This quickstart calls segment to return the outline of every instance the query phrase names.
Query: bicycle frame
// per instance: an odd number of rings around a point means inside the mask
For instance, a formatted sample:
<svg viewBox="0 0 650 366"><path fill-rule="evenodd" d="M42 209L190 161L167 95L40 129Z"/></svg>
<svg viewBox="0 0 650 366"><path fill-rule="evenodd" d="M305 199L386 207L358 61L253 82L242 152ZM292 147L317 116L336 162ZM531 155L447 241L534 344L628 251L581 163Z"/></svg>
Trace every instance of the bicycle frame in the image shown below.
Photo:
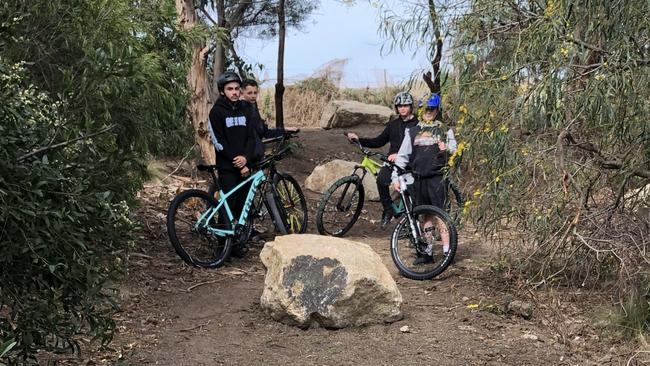
<svg viewBox="0 0 650 366"><path fill-rule="evenodd" d="M360 178L362 182L368 171L376 177L379 171L384 165L383 163L380 163L372 159L368 155L364 155L363 159L360 165L355 166L355 170L353 171L353 175L357 175L357 170L362 170ZM396 204L394 200L391 204L392 209L393 209L396 216L401 215L405 210L405 206L403 198L396 201L400 201ZM342 203L340 201L337 207ZM344 191L343 197L346 192Z"/></svg>
<svg viewBox="0 0 650 366"><path fill-rule="evenodd" d="M416 242L419 242L422 234L421 229L416 223L413 219L412 214L412 206L404 204L407 200L411 200L407 193L407 185L406 180L403 175L399 175L398 180L400 185L400 189L401 203L405 212L406 212L410 227L412 235Z"/></svg>
<svg viewBox="0 0 650 366"><path fill-rule="evenodd" d="M267 178L263 171L264 170L259 170L228 192L225 193L221 190L219 190L219 195L220 199L216 207L212 207L203 213L195 225L198 227L204 225L212 220L214 216L223 205L225 209L228 221L234 224L235 228L234 230L215 229L207 225L207 229L210 234L223 237L235 235L236 227L245 225L256 193L259 187ZM250 182L252 182L241 213L239 219L236 221L227 202L227 198Z"/></svg>

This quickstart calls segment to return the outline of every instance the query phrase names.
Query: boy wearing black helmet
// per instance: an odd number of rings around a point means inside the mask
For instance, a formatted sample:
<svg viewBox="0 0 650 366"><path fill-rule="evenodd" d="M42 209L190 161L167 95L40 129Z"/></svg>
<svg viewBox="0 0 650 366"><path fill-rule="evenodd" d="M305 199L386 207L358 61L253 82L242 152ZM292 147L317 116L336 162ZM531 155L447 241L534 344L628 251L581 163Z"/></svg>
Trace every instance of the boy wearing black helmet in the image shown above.
<svg viewBox="0 0 650 366"><path fill-rule="evenodd" d="M248 177L254 164L262 158L264 153L262 144L255 130L255 126L260 123L253 107L250 103L240 100L241 92L241 79L237 74L231 71L226 71L218 78L217 85L220 94L209 114L209 125L212 141L216 149L218 175L221 187L224 192L229 192ZM244 186L227 199L234 216L239 218L248 192L248 187Z"/></svg>
<svg viewBox="0 0 650 366"><path fill-rule="evenodd" d="M453 131L445 127L439 117L439 113L441 101L440 96L433 93L422 106L423 110L422 120L415 126L407 130L394 163L403 168L409 165L417 177L411 186L416 205L434 205L444 210L447 193L447 185L444 181L445 168L450 155L455 151L457 145ZM427 217L424 224L425 229L434 225L438 226L445 256L449 248L449 234L444 223L438 222L438 218ZM433 246L429 245L427 253L418 257L415 261L415 265L433 262ZM392 179L395 190L399 191L400 187L398 180L397 172L392 172Z"/></svg>
<svg viewBox="0 0 650 366"><path fill-rule="evenodd" d="M346 136L351 141L357 138L362 146L370 148L379 148L390 142L388 157L389 161L394 161L401 144L404 138L405 129L415 126L418 122L417 118L413 115L413 97L407 92L400 92L394 98L394 107L399 116L388 123L380 135L374 138L360 138L354 133L350 133ZM395 215L391 206L392 201L390 195L389 188L391 181L391 171L388 165L384 165L377 174L377 187L381 202L383 206L382 223L382 227L386 226Z"/></svg>

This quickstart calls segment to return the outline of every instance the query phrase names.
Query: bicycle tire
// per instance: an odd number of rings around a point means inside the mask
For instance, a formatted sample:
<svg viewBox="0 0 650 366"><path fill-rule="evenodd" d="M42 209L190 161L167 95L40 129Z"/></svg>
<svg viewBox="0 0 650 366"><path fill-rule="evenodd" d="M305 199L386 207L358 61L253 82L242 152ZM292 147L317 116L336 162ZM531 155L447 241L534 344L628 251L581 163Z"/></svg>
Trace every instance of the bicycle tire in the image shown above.
<svg viewBox="0 0 650 366"><path fill-rule="evenodd" d="M305 196L296 180L291 175L284 173L278 173L273 178L273 184L278 195L278 199L277 204L283 207L286 215L286 228L287 233L297 233L302 234L307 231L308 221L308 209Z"/></svg>
<svg viewBox="0 0 650 366"><path fill-rule="evenodd" d="M203 212L209 208L217 205L217 201L204 190L192 189L181 192L173 199L167 212L167 232L175 252L188 264L196 267L207 268L215 268L221 266L230 253L232 245L232 237L216 237L207 232L205 227L196 228L196 222ZM229 230L233 227L227 219L222 223L217 223L219 216L226 217L225 209L221 208L213 218L214 225L209 226Z"/></svg>
<svg viewBox="0 0 650 366"><path fill-rule="evenodd" d="M461 226L462 213L464 206L465 199L463 194L458 186L453 182L449 180L448 185L447 195L445 205L445 210L449 215L453 222L457 228Z"/></svg>
<svg viewBox="0 0 650 366"><path fill-rule="evenodd" d="M436 247L441 237L440 232L440 228L436 225L429 227L428 242L417 242L413 236L410 227L408 214L400 219L391 236L391 256L400 273L405 277L416 280L425 280L433 278L444 272L453 261L455 255L457 250L457 232L452 220L446 212L437 207L429 205L421 205L414 208L411 214L415 222L420 223L420 218L424 219L425 215L430 215L440 220L449 233L449 248L446 256L442 254L440 247ZM418 264L409 264L410 260L414 262L419 257L423 255L427 245L431 245L432 252L431 254L432 260L430 263Z"/></svg>
<svg viewBox="0 0 650 366"><path fill-rule="evenodd" d="M287 225L286 218L286 214L283 214L283 208L277 205L275 187L272 187L272 192L267 192L265 195L265 199L264 201L267 207L267 209L276 228L282 235L286 235L287 233L286 229Z"/></svg>
<svg viewBox="0 0 650 366"><path fill-rule="evenodd" d="M324 193L319 203L316 216L316 221L318 232L322 235L328 235L338 237L342 237L351 229L358 219L362 210L365 198L365 191L360 177L356 175L350 175L342 178L333 183L331 187ZM329 217L328 208L328 203L332 204L333 209L332 213L336 212L345 213L342 219L333 219ZM331 227L336 224L345 224L342 228L336 230ZM356 193L357 201L356 207L352 208ZM332 202L337 200L341 203L345 203L345 207L341 207L340 203ZM349 216L349 221L344 219ZM349 202L346 201L349 196Z"/></svg>
<svg viewBox="0 0 650 366"><path fill-rule="evenodd" d="M208 194L212 197L216 199L218 199L217 194L217 186L215 182L212 182L209 187L208 192Z"/></svg>

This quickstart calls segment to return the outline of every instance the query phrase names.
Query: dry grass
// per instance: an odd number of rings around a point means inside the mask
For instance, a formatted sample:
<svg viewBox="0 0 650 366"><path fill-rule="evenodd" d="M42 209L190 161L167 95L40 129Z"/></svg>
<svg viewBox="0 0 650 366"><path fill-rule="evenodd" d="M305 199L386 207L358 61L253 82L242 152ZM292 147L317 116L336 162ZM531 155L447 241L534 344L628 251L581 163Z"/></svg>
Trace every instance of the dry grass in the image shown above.
<svg viewBox="0 0 650 366"><path fill-rule="evenodd" d="M328 103L334 99L354 100L364 103L382 105L392 107L393 96L402 89L397 85L380 88L339 88L329 79L321 77L311 77L303 80L286 88L284 95L284 109L285 125L299 127L318 127L322 113ZM259 105L262 116L270 126L275 126L275 114L274 87L261 89L259 100Z"/></svg>

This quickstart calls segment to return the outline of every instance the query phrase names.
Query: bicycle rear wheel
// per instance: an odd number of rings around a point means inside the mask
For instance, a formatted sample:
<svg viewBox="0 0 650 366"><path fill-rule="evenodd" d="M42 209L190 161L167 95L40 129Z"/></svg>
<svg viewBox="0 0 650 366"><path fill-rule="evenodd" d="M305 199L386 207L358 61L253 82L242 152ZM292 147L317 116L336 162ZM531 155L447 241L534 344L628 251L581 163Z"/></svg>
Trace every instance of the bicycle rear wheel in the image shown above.
<svg viewBox="0 0 650 366"><path fill-rule="evenodd" d="M341 178L337 181L323 194L317 210L316 221L318 232L322 235L328 235L340 237L346 234L356 222L362 210L365 196L364 189L361 179L356 175L352 175Z"/></svg>
<svg viewBox="0 0 650 366"><path fill-rule="evenodd" d="M449 215L437 207L428 205L422 205L414 208L411 215L420 235L414 235L410 226L408 215L403 216L392 233L391 240L391 257L402 275L410 279L419 280L430 279L442 273L452 262L457 250L457 234L456 229ZM449 247L447 253L443 253L442 239L445 232L449 234Z"/></svg>
<svg viewBox="0 0 650 366"><path fill-rule="evenodd" d="M273 177L273 184L277 193L276 204L282 207L284 211L287 233L306 233L308 222L308 210L305 197L297 181L291 175L279 173Z"/></svg>
<svg viewBox="0 0 650 366"><path fill-rule="evenodd" d="M447 194L445 205L445 210L449 215L456 227L459 227L461 223L462 213L464 206L465 199L459 187L452 181L448 181Z"/></svg>
<svg viewBox="0 0 650 366"><path fill-rule="evenodd" d="M232 237L218 237L210 234L207 228L230 230L232 224L228 221L224 208L220 209L213 217L210 223L200 222L207 218L200 219L202 215L211 208L216 207L217 201L204 191L195 189L182 192L174 198L169 208L167 216L167 229L170 240L177 254L187 263L196 267L211 268L219 267L230 254L232 242Z"/></svg>

